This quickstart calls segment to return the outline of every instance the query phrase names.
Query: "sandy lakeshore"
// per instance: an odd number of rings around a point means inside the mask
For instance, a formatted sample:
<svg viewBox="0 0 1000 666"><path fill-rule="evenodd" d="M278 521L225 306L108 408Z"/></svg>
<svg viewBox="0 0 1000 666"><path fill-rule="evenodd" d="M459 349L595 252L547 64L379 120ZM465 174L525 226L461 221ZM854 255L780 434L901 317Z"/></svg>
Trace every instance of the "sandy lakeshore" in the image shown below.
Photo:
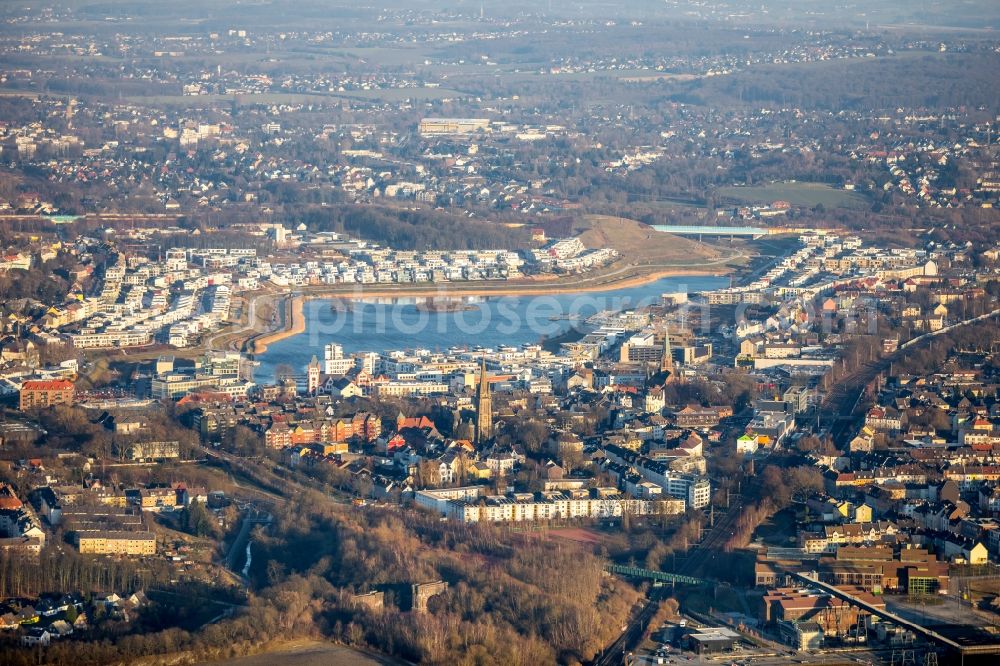
<svg viewBox="0 0 1000 666"><path fill-rule="evenodd" d="M253 353L258 354L264 353L269 345L284 339L303 333L306 329L306 323L304 313L304 303L306 299L302 294L291 298L290 303L286 298L282 305L285 311L285 324L283 328L263 336L253 341L252 346Z"/></svg>

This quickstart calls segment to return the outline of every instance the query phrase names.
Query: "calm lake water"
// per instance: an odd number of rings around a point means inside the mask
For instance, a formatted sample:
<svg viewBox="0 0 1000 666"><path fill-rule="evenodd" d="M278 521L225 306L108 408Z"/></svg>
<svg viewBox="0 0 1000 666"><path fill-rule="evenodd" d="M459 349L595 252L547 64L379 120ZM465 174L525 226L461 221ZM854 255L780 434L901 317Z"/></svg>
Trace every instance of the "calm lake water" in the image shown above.
<svg viewBox="0 0 1000 666"><path fill-rule="evenodd" d="M685 276L664 279L644 285L601 292L536 296L467 297L459 311L433 312L422 306L428 298L363 299L352 303L338 299L307 300L304 307L307 328L303 333L274 343L256 359L260 362L253 375L258 383L272 383L277 366L289 365L298 374L304 374L305 366L314 354L322 360L324 346L331 343L341 344L345 354L362 351L381 352L400 349L445 350L452 347L494 347L538 342L564 333L577 323L599 311L628 309L657 303L661 294L685 291L689 293L724 288L730 283L727 277Z"/></svg>

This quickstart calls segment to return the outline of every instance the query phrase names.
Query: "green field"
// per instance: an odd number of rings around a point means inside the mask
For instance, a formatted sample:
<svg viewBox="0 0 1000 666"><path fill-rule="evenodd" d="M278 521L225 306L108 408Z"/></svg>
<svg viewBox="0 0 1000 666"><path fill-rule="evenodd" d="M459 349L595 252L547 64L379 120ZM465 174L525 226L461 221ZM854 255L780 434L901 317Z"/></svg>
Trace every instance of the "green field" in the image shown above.
<svg viewBox="0 0 1000 666"><path fill-rule="evenodd" d="M799 182L785 182L751 186L731 186L718 188L719 198L745 203L766 204L779 200L788 201L791 205L813 207L821 203L825 208L842 208L861 209L869 207L869 201L862 195L855 192L839 189L823 184Z"/></svg>

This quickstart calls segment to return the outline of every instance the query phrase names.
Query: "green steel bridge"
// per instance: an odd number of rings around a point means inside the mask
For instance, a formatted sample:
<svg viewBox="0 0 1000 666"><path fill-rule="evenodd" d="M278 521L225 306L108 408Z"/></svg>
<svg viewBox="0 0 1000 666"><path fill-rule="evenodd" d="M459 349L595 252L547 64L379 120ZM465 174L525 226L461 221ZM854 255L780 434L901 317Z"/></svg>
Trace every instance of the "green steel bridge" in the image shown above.
<svg viewBox="0 0 1000 666"><path fill-rule="evenodd" d="M685 575L669 573L637 567L613 564L607 564L604 569L610 573L629 577L640 578L669 583L678 583L694 585L713 585L713 582Z"/></svg>

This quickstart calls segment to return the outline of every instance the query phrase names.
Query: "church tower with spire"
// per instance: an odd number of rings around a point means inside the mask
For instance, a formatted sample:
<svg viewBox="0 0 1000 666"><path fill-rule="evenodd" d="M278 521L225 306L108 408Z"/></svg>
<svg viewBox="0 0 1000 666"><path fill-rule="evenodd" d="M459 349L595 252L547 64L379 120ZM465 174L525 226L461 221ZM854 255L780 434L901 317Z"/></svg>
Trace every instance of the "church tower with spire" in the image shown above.
<svg viewBox="0 0 1000 666"><path fill-rule="evenodd" d="M481 361L480 372L476 395L476 416L475 439L476 443L480 444L492 438L493 425L492 420L492 400L487 372L485 355Z"/></svg>
<svg viewBox="0 0 1000 666"><path fill-rule="evenodd" d="M669 372L673 377L674 369L673 356L670 341L669 325L665 323L664 330L664 344L661 361L661 372Z"/></svg>

